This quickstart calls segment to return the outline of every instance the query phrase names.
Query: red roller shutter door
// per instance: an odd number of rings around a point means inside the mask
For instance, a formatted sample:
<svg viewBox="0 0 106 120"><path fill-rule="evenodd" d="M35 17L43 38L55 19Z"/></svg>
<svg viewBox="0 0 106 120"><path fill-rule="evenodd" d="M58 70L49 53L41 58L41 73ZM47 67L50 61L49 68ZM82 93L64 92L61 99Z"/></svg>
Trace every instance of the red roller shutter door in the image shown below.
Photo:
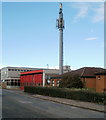
<svg viewBox="0 0 106 120"><path fill-rule="evenodd" d="M42 74L39 74L39 83L42 84Z"/></svg>
<svg viewBox="0 0 106 120"><path fill-rule="evenodd" d="M29 83L29 75L27 75L27 87Z"/></svg>
<svg viewBox="0 0 106 120"><path fill-rule="evenodd" d="M31 85L34 85L34 75L30 75L30 81Z"/></svg>
<svg viewBox="0 0 106 120"><path fill-rule="evenodd" d="M40 83L42 86L43 79L42 81L43 77L42 79L43 75L41 73L40 76Z"/></svg>
<svg viewBox="0 0 106 120"><path fill-rule="evenodd" d="M29 83L31 87L32 78L32 75L29 75Z"/></svg>
<svg viewBox="0 0 106 120"><path fill-rule="evenodd" d="M37 83L37 79L36 74L33 75L33 80L35 86Z"/></svg>
<svg viewBox="0 0 106 120"><path fill-rule="evenodd" d="M34 77L34 83L36 84L40 84L38 83L42 84L42 74L35 74Z"/></svg>
<svg viewBox="0 0 106 120"><path fill-rule="evenodd" d="M24 86L25 86L26 80L26 75L24 76L23 77Z"/></svg>

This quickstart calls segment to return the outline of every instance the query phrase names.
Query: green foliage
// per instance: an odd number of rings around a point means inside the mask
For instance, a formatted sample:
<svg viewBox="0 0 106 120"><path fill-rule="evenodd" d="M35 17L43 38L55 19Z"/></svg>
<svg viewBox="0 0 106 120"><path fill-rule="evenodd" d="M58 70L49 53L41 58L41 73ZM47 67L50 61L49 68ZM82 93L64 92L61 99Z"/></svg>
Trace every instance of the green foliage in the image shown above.
<svg viewBox="0 0 106 120"><path fill-rule="evenodd" d="M83 88L84 86L84 85L81 80L80 76L78 75L66 74L68 75L64 75L62 76L62 80L61 80L59 85L60 87L73 88Z"/></svg>
<svg viewBox="0 0 106 120"><path fill-rule="evenodd" d="M77 100L91 102L97 103L101 103L106 105L106 94L100 93L91 92L87 91L79 90L80 91L74 90L72 90L60 88L56 88L42 87L30 87L28 86L24 88L24 92L26 92L30 93L43 95L48 96L55 97L64 98Z"/></svg>

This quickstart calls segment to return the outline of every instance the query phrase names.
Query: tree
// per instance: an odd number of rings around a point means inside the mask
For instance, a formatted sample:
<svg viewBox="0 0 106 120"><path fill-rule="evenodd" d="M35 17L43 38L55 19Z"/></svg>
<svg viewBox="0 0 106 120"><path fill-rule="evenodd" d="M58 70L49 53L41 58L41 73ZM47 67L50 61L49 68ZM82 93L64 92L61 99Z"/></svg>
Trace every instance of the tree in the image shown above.
<svg viewBox="0 0 106 120"><path fill-rule="evenodd" d="M84 86L83 82L81 80L80 76L76 74L77 75L74 75L70 73L71 74L67 74L62 76L62 80L60 82L60 86L59 84L60 87L73 88L83 88Z"/></svg>

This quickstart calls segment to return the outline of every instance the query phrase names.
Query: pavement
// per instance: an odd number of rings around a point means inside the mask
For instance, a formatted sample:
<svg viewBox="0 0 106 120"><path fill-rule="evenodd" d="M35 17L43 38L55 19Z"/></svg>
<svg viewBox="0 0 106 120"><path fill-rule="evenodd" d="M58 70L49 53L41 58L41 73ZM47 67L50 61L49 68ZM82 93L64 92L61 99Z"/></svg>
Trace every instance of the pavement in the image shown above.
<svg viewBox="0 0 106 120"><path fill-rule="evenodd" d="M87 102L77 101L78 100L73 100L62 98L51 97L47 96L39 95L31 95L34 97L42 99L51 101L63 104L72 106L77 107L83 108L87 109L101 112L105 112L106 114L106 106L99 104Z"/></svg>

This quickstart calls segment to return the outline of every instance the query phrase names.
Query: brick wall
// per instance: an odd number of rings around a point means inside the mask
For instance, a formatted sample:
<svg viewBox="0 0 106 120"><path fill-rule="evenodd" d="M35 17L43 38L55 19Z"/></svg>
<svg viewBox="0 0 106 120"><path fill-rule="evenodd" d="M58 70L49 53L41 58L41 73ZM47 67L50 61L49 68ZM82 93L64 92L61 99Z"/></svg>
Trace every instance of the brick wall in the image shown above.
<svg viewBox="0 0 106 120"><path fill-rule="evenodd" d="M85 87L88 88L96 88L96 78L84 78L80 79L83 80L81 81L85 83Z"/></svg>
<svg viewBox="0 0 106 120"><path fill-rule="evenodd" d="M96 92L102 92L106 91L106 75L96 75Z"/></svg>

